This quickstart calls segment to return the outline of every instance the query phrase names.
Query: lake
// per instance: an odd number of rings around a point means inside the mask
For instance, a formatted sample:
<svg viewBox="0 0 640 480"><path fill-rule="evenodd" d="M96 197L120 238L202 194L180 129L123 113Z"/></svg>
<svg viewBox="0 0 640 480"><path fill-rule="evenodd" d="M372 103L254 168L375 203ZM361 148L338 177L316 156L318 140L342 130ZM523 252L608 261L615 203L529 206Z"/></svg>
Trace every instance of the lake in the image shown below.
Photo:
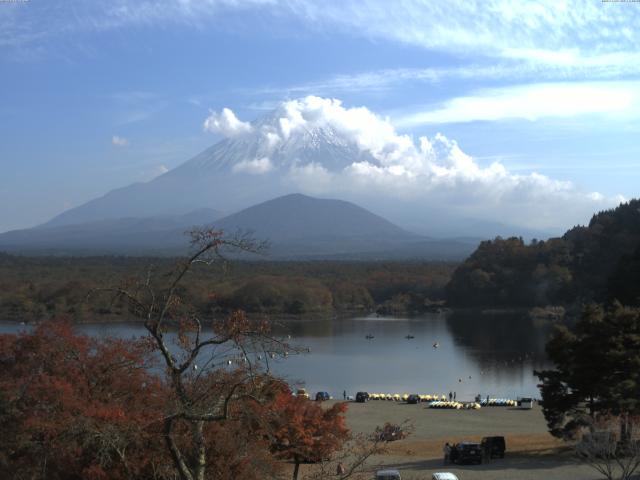
<svg viewBox="0 0 640 480"><path fill-rule="evenodd" d="M309 353L292 356L272 364L273 371L283 377L295 388L303 385L309 392L327 391L335 397L340 397L345 389L350 396L361 390L378 393L406 393L447 394L456 391L458 400L470 400L477 395L497 397L540 396L533 370L548 367L544 347L550 328L538 326L524 314L483 314L479 312L458 313L430 314L409 318L381 317L377 315L307 320L281 320L280 334L291 335L291 344L309 348ZM144 327L134 323L121 323L113 324L97 323L77 326L80 331L96 337L114 336L122 338L137 337L145 333ZM28 327L6 322L0 324L0 333L14 332Z"/></svg>

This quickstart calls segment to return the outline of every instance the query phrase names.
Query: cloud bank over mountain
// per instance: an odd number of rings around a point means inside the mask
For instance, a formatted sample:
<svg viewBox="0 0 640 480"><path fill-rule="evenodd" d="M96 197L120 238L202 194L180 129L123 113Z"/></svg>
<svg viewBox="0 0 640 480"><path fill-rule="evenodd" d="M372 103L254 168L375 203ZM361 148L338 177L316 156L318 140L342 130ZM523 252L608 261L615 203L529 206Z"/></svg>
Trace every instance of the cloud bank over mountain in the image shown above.
<svg viewBox="0 0 640 480"><path fill-rule="evenodd" d="M484 165L465 153L456 141L441 134L416 138L398 132L389 118L382 118L365 107L346 107L337 99L309 96L284 102L266 121L243 122L228 108L219 113L213 112L205 121L205 129L212 130L211 125L222 125L213 130L229 138L258 144L259 157L246 159L231 168L237 174L276 174L288 182L292 189L316 195L331 196L359 201L380 212L388 202L399 202L405 208L457 213L463 215L518 223L526 221L529 225L541 228L565 227L576 222L584 222L593 211L612 206L624 200L621 196L607 197L597 192L584 191L571 182L556 179L537 173L524 175L511 172L499 161ZM320 132L334 144L355 150L354 159L337 164L321 156L313 160L288 156L283 162L282 149L295 139L313 132Z"/></svg>

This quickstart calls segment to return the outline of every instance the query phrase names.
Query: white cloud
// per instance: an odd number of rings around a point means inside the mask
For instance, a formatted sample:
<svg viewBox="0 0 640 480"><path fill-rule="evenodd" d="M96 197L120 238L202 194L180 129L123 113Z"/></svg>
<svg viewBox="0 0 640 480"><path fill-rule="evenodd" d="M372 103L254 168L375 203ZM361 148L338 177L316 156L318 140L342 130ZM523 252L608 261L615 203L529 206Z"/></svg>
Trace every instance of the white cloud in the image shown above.
<svg viewBox="0 0 640 480"><path fill-rule="evenodd" d="M112 145L119 147L125 147L129 145L129 140L124 137L119 136L117 135L113 135L111 141Z"/></svg>
<svg viewBox="0 0 640 480"><path fill-rule="evenodd" d="M616 80L621 77L640 75L640 54L632 53L617 53L589 56L585 56L575 49L558 51L509 49L502 52L505 59L492 63L474 63L451 67L409 68L398 68L367 71L349 74L338 74L318 81L274 87L259 87L242 91L253 95L274 95L287 98L308 95L333 95L345 93L381 92L396 89L403 85L436 85L452 80L493 81L523 82L535 78L538 83L554 81L587 81ZM275 106L273 101L252 104L256 110L272 110Z"/></svg>
<svg viewBox="0 0 640 480"><path fill-rule="evenodd" d="M370 39L383 39L425 48L467 55L471 53L500 57L525 57L531 60L547 60L565 49L585 56L637 51L640 35L637 26L640 11L627 5L594 1L540 0L535 2L503 0L450 0L446 2L426 2L422 0L395 1L391 15L388 0L363 0L348 2L333 0L314 2L303 0L183 0L85 2L81 0L69 0L63 5L51 7L45 3L28 9L13 9L0 17L0 45L18 45L30 42L44 42L47 37L87 31L101 31L137 26L189 25L198 28L214 28L222 23L220 17L231 12L256 12L263 17L270 15L278 19L295 20L295 35L299 34L300 21L312 29L337 31ZM278 34L287 34L281 22L277 22Z"/></svg>
<svg viewBox="0 0 640 480"><path fill-rule="evenodd" d="M480 91L473 95L455 98L448 101L440 108L405 115L394 120L394 124L401 127L438 123L467 122L482 120L491 121L507 119L524 119L533 121L544 117L570 117L591 114L597 114L627 118L640 115L640 82L579 82L549 83L515 86Z"/></svg>
<svg viewBox="0 0 640 480"><path fill-rule="evenodd" d="M232 137L251 132L252 130L250 123L240 121L230 109L225 108L219 113L211 111L209 116L205 121L203 127L205 131L209 131L213 133L219 133L226 137Z"/></svg>
<svg viewBox="0 0 640 480"><path fill-rule="evenodd" d="M257 158L252 160L247 160L237 163L233 166L232 171L236 173L245 173L257 175L267 173L273 169L273 166L269 158L265 157L261 158Z"/></svg>
<svg viewBox="0 0 640 480"><path fill-rule="evenodd" d="M259 151L270 151L271 162L264 165L258 160L243 161L235 165L234 171L273 172L303 192L350 199L381 211L395 205L415 211L426 205L439 210L445 215L454 212L503 221L526 222L532 227L544 228L575 224L593 211L614 205L619 199L606 197L600 193L582 191L571 182L554 179L538 173L518 174L511 172L499 161L484 167L461 149L457 143L440 134L431 138L421 137L416 140L408 135L398 133L389 119L382 118L364 107L345 108L339 100L309 96L301 99L283 102L269 123L260 122L261 128L253 130ZM296 154L302 142L310 142L313 148L319 145L318 159L312 160L298 158L291 164L291 156ZM338 164L321 148L322 141L353 153Z"/></svg>
<svg viewBox="0 0 640 480"><path fill-rule="evenodd" d="M639 16L638 10L618 5L606 5L599 2L550 0L541 0L534 2L515 2L508 0L451 0L447 2L426 2L419 0L407 0L394 5L393 14L389 14L387 2L375 0L364 0L352 3L338 2L307 3L301 0L290 2L294 11L309 21L322 25L334 25L367 37L388 39L425 48L466 54L471 52L494 56L515 55L518 49L521 57L536 50L552 52L570 48L583 52L599 53L620 50L632 51L638 42L638 31L634 27ZM527 58L535 59L534 55Z"/></svg>
<svg viewBox="0 0 640 480"><path fill-rule="evenodd" d="M287 177L297 188L301 188L306 192L312 194L323 194L330 190L333 179L333 174L327 170L324 166L318 163L313 162L300 166L295 165L290 168Z"/></svg>

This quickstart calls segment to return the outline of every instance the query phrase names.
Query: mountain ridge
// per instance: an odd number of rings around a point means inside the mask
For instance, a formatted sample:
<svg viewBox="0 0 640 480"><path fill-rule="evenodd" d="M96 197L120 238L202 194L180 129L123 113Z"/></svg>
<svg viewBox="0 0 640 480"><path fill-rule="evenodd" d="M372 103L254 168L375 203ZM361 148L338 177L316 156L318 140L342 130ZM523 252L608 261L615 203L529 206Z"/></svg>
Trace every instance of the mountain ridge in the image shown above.
<svg viewBox="0 0 640 480"><path fill-rule="evenodd" d="M389 258L460 259L470 253L476 243L470 241L434 240L405 230L383 218L351 202L334 199L321 199L299 194L289 194L257 204L222 218L214 218L216 212L205 209L187 215L143 218L129 218L79 223L69 225L49 226L0 234L0 248L10 252L60 254L128 254L139 255L158 254L171 255L182 254L187 250L188 242L185 231L192 227L203 226L221 229L231 235L239 231L251 231L256 239L269 241L271 246L265 259L311 259L334 258L350 259L363 258Z"/></svg>

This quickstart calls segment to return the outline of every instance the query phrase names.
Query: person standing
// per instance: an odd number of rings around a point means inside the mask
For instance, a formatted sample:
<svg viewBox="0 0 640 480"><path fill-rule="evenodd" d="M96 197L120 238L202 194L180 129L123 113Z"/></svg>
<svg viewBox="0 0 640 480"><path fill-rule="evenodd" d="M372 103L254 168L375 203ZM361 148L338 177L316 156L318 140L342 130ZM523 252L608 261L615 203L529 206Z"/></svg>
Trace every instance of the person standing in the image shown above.
<svg viewBox="0 0 640 480"><path fill-rule="evenodd" d="M448 465L450 463L451 451L451 445L447 442L446 442L443 448L444 458L444 465Z"/></svg>
<svg viewBox="0 0 640 480"><path fill-rule="evenodd" d="M453 397L453 395L451 391L449 393L449 401L451 401Z"/></svg>
<svg viewBox="0 0 640 480"><path fill-rule="evenodd" d="M343 399L346 400L346 390L343 390Z"/></svg>
<svg viewBox="0 0 640 480"><path fill-rule="evenodd" d="M454 390L453 395L453 399L455 402L456 398L456 393Z"/></svg>

